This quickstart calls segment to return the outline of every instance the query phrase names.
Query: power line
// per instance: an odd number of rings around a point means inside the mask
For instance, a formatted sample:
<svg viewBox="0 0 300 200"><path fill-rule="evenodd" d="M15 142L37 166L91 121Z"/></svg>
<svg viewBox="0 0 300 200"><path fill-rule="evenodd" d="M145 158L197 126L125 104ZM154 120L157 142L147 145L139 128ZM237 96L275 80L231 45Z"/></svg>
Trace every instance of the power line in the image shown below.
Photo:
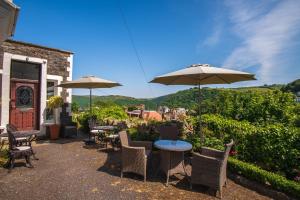
<svg viewBox="0 0 300 200"><path fill-rule="evenodd" d="M138 61L138 63L143 73L145 80L146 83L152 96L154 96L153 90L148 82L145 69L144 68L142 62L142 60L134 42L132 33L127 22L126 17L121 7L121 3L120 0L117 0L117 2L120 12L124 25L128 33L131 44L133 48L133 49Z"/></svg>

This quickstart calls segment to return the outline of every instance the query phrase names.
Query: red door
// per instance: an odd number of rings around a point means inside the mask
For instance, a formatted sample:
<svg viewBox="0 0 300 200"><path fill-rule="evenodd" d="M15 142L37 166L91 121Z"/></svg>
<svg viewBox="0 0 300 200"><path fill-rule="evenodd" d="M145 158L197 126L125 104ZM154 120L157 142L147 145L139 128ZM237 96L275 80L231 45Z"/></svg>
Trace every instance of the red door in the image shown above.
<svg viewBox="0 0 300 200"><path fill-rule="evenodd" d="M38 129L38 93L38 84L33 81L25 82L23 81L13 80L11 81L10 108L10 123L18 128L18 130L29 130Z"/></svg>

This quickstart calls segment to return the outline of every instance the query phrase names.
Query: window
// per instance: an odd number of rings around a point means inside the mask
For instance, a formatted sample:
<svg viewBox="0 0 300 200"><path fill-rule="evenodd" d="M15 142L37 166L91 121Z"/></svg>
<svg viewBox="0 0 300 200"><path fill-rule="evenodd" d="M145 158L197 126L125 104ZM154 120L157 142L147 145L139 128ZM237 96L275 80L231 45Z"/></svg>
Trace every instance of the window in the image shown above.
<svg viewBox="0 0 300 200"><path fill-rule="evenodd" d="M47 100L49 100L49 98L55 95L55 81L51 80L47 80ZM47 108L46 111L46 120L52 120L54 119L54 115L53 110L51 110Z"/></svg>
<svg viewBox="0 0 300 200"><path fill-rule="evenodd" d="M24 62L12 60L11 67L11 78L23 79L32 80L39 80L40 74L40 66L39 64Z"/></svg>
<svg viewBox="0 0 300 200"><path fill-rule="evenodd" d="M33 91L31 87L25 86L21 86L16 89L16 107L19 108L32 108L33 106Z"/></svg>
<svg viewBox="0 0 300 200"><path fill-rule="evenodd" d="M48 80L47 83L47 100L51 97L55 95L55 91L54 88L55 90L54 84L55 86L55 82L50 80Z"/></svg>

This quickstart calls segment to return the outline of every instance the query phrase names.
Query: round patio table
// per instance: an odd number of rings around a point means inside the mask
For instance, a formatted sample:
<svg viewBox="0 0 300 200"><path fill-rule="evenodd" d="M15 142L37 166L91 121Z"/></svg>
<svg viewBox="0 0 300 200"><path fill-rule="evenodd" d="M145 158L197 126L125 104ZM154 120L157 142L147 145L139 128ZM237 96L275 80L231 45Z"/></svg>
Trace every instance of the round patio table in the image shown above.
<svg viewBox="0 0 300 200"><path fill-rule="evenodd" d="M175 174L181 173L179 174L187 175L185 168L184 159L184 152L192 149L192 145L189 143L184 141L178 140L159 140L154 143L155 147L161 150L160 153L160 170L161 170L165 173L167 177L166 183L167 187L169 182L169 177Z"/></svg>
<svg viewBox="0 0 300 200"><path fill-rule="evenodd" d="M107 131L111 131L115 129L117 127L113 126L96 126L92 128L95 130L100 130Z"/></svg>
<svg viewBox="0 0 300 200"><path fill-rule="evenodd" d="M108 144L109 142L112 146L114 150L117 145L116 142L118 138L118 134L113 134L112 131L113 131L118 127L114 126L107 125L105 126L97 126L93 127L93 130L98 131L99 131L99 139L100 137L100 131L104 131L105 133L105 135L99 140L102 140L105 144L106 149L108 148Z"/></svg>

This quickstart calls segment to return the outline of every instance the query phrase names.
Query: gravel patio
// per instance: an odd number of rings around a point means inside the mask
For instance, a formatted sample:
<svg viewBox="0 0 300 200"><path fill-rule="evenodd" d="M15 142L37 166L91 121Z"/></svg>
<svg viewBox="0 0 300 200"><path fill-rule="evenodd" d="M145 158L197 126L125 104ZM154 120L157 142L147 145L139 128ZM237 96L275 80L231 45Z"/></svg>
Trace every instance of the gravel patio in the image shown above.
<svg viewBox="0 0 300 200"><path fill-rule="evenodd" d="M115 152L111 150L104 150L98 151L96 146L92 146L87 148L81 140L70 139L68 140L59 140L54 142L42 141L34 145L34 148L37 153L38 161L33 160L33 164L35 168L31 169L24 166L23 160L18 160L14 169L9 174L7 169L0 168L0 199L30 199L34 200L41 199L132 199L216 199L213 192L206 188L199 186L195 186L191 192L187 179L183 179L166 187L165 184L165 178L161 173L156 176L152 169L148 176L148 181L144 183L142 178L137 175L130 174L125 176L121 181L120 176L120 151ZM224 199L270 199L268 198L237 184L230 180L227 188L224 189ZM154 165L157 160L154 156Z"/></svg>

